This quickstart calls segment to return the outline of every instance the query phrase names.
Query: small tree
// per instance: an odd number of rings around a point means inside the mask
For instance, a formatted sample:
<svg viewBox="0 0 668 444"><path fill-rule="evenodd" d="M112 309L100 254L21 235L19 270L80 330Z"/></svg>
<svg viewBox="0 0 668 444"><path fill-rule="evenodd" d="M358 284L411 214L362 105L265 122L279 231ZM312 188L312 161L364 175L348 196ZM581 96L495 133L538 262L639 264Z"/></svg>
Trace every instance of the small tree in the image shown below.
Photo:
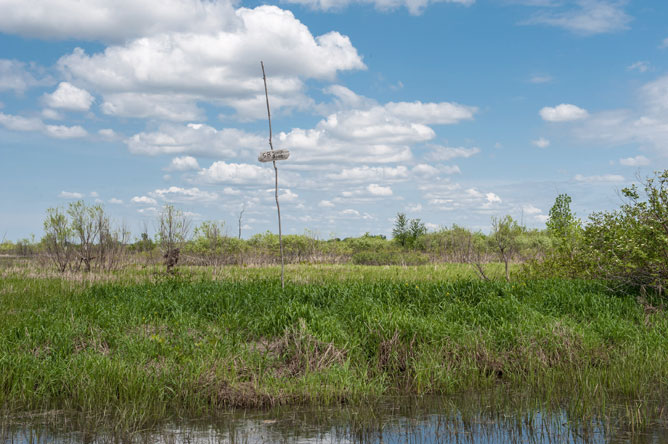
<svg viewBox="0 0 668 444"><path fill-rule="evenodd" d="M71 241L72 232L66 214L59 208L49 208L44 223L45 236L43 240L48 255L61 273L65 272L69 265L72 259L74 251L74 246Z"/></svg>
<svg viewBox="0 0 668 444"><path fill-rule="evenodd" d="M409 236L409 221L405 214L406 213L397 213L397 216L395 220L394 227L392 231L393 239L403 247L405 247L407 244Z"/></svg>
<svg viewBox="0 0 668 444"><path fill-rule="evenodd" d="M191 221L186 217L182 211L178 210L173 205L165 205L159 216L158 242L163 252L163 256L168 272L172 272L174 267L178 263L181 247L188 237L190 232Z"/></svg>
<svg viewBox="0 0 668 444"><path fill-rule="evenodd" d="M101 206L88 206L81 200L69 204L67 212L71 218L71 225L72 231L79 241L79 261L84 264L86 273L91 270L91 263L94 258L95 241L101 228L98 218L104 219L104 215Z"/></svg>
<svg viewBox="0 0 668 444"><path fill-rule="evenodd" d="M419 238L426 234L427 230L424 223L422 223L420 219L408 219L404 213L397 213L397 216L392 233L394 240L403 247L415 247Z"/></svg>
<svg viewBox="0 0 668 444"><path fill-rule="evenodd" d="M409 226L409 235L410 245L417 249L419 239L420 240L427 232L427 229L424 223L419 219L411 219Z"/></svg>
<svg viewBox="0 0 668 444"><path fill-rule="evenodd" d="M506 280L510 282L509 269L509 264L516 253L519 245L518 241L523 229L509 214L500 219L494 217L492 220L493 229L491 237L498 250L500 259L504 262Z"/></svg>

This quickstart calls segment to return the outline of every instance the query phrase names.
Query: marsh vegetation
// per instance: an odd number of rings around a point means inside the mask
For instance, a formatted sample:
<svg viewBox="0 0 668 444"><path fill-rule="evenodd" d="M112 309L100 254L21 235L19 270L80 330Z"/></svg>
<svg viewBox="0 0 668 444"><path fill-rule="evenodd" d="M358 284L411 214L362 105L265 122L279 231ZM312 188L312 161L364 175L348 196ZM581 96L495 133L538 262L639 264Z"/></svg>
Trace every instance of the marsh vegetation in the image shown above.
<svg viewBox="0 0 668 444"><path fill-rule="evenodd" d="M344 406L351 408L406 397L451 399L464 393L507 392L536 403L517 416L549 411L591 424L626 424L624 431L639 436L649 427L659 434L666 426L665 400L668 394L668 322L665 307L666 203L666 173L647 183L645 201L634 188L625 191L630 202L616 212L593 215L586 226L570 212L568 196L558 196L546 231L527 230L508 217L496 220L491 234L473 233L458 226L429 234L420 229L420 221L405 220L392 240L369 235L351 239L322 241L308 236L285 237L290 265L286 266L286 288L281 289L272 234L260 235L245 241L225 236L209 222L199 226L195 239L188 239L176 212L169 249L179 252L168 273L158 253L164 238L143 236L133 244L121 241L124 230L112 230L100 210L75 205L69 220L62 211L50 211L44 240L20 245L29 253L7 259L0 272L0 404L8 419L27 412L66 412L130 431L185 418L213 417L231 409ZM72 258L64 268L51 250L59 243ZM71 241L72 219L84 234ZM387 265L385 258L401 257L401 265ZM227 249L232 245L242 251L237 257Z"/></svg>

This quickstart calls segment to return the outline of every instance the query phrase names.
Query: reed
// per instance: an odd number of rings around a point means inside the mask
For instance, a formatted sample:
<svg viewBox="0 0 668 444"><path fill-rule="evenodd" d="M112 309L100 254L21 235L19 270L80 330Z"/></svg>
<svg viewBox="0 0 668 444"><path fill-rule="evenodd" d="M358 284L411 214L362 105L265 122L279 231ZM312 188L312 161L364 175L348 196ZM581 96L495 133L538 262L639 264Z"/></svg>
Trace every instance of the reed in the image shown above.
<svg viewBox="0 0 668 444"><path fill-rule="evenodd" d="M393 394L451 394L504 386L557 402L580 398L584 403L566 405L572 415L587 416L615 397L633 400L627 416L632 429L643 427L643 405L650 405L654 396L668 393L668 322L661 300L648 295L612 292L601 282L559 279L500 281L482 281L458 267L432 266L410 267L313 266L286 266L286 287L282 290L275 268L200 269L171 277L139 269L89 279L42 277L6 272L0 282L0 406L7 411L20 412L56 409L119 417L130 424L139 425L168 417L209 415L227 407L264 407L291 404L330 405L336 403L358 404Z"/></svg>

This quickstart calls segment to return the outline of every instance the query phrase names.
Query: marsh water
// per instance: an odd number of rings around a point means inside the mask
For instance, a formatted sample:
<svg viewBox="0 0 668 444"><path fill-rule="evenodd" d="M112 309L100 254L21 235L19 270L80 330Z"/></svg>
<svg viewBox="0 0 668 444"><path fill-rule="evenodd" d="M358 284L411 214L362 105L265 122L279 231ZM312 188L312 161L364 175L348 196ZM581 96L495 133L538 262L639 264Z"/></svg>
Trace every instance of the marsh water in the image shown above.
<svg viewBox="0 0 668 444"><path fill-rule="evenodd" d="M497 394L479 393L452 397L392 398L360 406L332 406L325 408L301 407L281 407L264 410L230 410L213 417L171 421L150 426L128 427L108 419L104 420L61 412L47 412L19 415L5 415L1 422L0 438L6 443L105 443L126 442L149 443L346 443L354 442L385 443L668 443L668 412L664 411L664 400L639 402L631 400L608 402L593 409L587 406L587 400L568 399L550 404L517 394L507 393L501 397Z"/></svg>

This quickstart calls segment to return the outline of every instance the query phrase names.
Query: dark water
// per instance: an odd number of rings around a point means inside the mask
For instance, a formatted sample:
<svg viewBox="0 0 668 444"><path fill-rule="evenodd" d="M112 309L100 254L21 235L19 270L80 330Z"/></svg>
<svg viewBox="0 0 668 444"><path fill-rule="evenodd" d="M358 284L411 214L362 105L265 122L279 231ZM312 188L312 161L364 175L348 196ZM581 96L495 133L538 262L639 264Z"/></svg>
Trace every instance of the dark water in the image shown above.
<svg viewBox="0 0 668 444"><path fill-rule="evenodd" d="M5 416L0 423L0 440L9 443L113 443L120 442L155 443L325 443L479 443L483 444L514 443L668 443L668 413L661 402L641 403L631 400L608 404L595 410L584 409L581 400L568 400L546 407L545 403L527 399L476 394L456 397L402 398L387 399L382 402L356 407L343 406L324 408L284 407L263 411L236 410L222 413L215 417L176 421L138 428L124 427L109 419L104 421L58 412L18 416Z"/></svg>

